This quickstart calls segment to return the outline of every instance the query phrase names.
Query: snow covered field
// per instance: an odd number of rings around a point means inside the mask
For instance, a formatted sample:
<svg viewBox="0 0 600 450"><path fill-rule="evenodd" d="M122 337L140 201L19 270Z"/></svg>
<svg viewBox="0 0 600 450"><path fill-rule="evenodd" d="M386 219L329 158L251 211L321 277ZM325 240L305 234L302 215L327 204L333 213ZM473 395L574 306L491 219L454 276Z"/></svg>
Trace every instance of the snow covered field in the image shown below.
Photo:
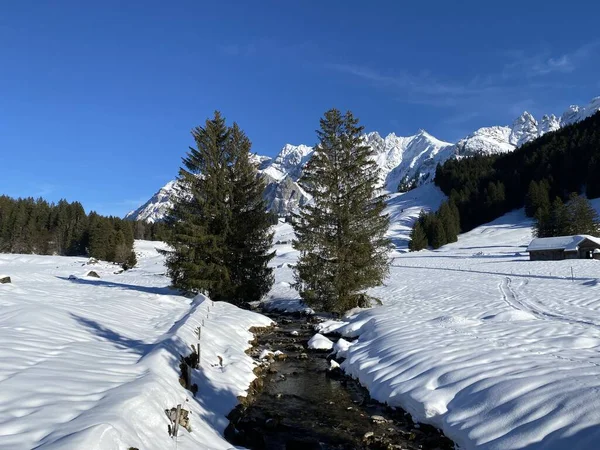
<svg viewBox="0 0 600 450"><path fill-rule="evenodd" d="M404 253L410 224L418 214L419 189L393 198L389 211L395 222L390 235L398 246L387 284L371 292L383 301L384 306L358 312L341 322L325 322L323 332L335 330L348 337L359 337L350 347L343 340L338 346L347 358L342 367L368 387L374 398L404 408L418 420L436 425L464 449L600 449L600 261L584 260L549 262L530 262L524 250L531 239L531 221L520 211L513 212L491 223L460 236L459 241L435 251ZM279 244L277 248L277 283L271 293L273 304L293 309L295 294L287 285L293 280L291 267L296 256L289 244ZM281 242L290 240L292 231L286 223L277 232ZM432 191L424 195L426 206L442 200Z"/></svg>
<svg viewBox="0 0 600 450"><path fill-rule="evenodd" d="M120 267L108 264L84 265L86 258L19 255L0 255L0 273L12 276L12 284L0 284L0 449L12 450L45 449L126 449L130 447L161 450L177 447L166 431L169 421L164 410L180 404L191 412L192 434L180 429L177 445L179 449L227 449L232 447L220 435L228 422L224 416L238 403L237 396L243 395L253 378L254 363L244 352L253 336L247 330L252 326L264 326L270 324L269 318L222 303L214 303L200 295L191 301L169 290L162 257L154 248L160 243L136 241L139 267L121 274L113 274ZM179 383L179 354L190 354L190 344L197 342L195 330L203 321L202 342L202 371L194 371L193 378L200 388L196 400ZM85 277L89 270L95 270L101 278Z"/></svg>

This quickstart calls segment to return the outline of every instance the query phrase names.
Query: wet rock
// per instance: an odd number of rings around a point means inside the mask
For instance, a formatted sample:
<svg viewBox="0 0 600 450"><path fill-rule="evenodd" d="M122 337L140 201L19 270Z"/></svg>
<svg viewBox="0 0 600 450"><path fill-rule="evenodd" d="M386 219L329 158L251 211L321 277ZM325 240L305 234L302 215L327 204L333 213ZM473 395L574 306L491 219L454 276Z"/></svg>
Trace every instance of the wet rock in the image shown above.
<svg viewBox="0 0 600 450"><path fill-rule="evenodd" d="M388 422L383 416L379 415L373 415L372 417L371 415L371 420L373 423L380 424L386 423Z"/></svg>
<svg viewBox="0 0 600 450"><path fill-rule="evenodd" d="M287 351L292 352L302 352L304 351L304 347L302 345L298 344L290 344L285 347L286 352Z"/></svg>
<svg viewBox="0 0 600 450"><path fill-rule="evenodd" d="M309 438L293 437L286 441L285 446L285 450L321 450L322 447L318 440L313 438Z"/></svg>

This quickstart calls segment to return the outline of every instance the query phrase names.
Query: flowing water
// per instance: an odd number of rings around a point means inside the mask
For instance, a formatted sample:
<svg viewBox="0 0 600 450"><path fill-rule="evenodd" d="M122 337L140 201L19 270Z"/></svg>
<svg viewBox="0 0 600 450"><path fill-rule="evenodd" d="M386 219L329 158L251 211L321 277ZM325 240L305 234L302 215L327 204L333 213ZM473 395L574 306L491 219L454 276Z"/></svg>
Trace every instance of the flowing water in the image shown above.
<svg viewBox="0 0 600 450"><path fill-rule="evenodd" d="M231 423L225 435L231 443L253 449L286 450L297 449L454 449L454 444L433 427L414 424L410 416L400 409L391 408L370 399L367 390L354 380L345 376L339 369L331 371L327 353L306 350L307 342L315 332L306 317L296 317L268 314L279 325L259 335L256 344L250 352L256 359L263 350L282 351L287 357L276 358L269 364L264 364L258 380L256 393L244 404L239 406L229 416Z"/></svg>

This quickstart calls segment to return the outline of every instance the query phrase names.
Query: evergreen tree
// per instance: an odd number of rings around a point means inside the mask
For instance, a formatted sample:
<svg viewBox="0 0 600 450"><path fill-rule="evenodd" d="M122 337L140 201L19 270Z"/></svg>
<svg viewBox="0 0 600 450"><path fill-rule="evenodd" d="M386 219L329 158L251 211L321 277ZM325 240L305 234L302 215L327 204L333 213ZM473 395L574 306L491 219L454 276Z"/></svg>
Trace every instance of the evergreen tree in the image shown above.
<svg viewBox="0 0 600 450"><path fill-rule="evenodd" d="M227 263L232 284L235 286L231 300L236 303L256 301L268 293L274 281L273 270L267 264L276 255L271 250L273 234L271 228L272 215L267 212L267 205L263 195L266 186L263 177L259 176L256 166L250 160L251 142L236 124L230 129L230 138L228 142L228 150L231 160L229 177L232 183L230 205L231 209L231 223L229 227L230 232L227 238L228 253L229 257Z"/></svg>
<svg viewBox="0 0 600 450"><path fill-rule="evenodd" d="M296 286L303 300L311 306L328 311L340 313L357 306L365 306L370 302L364 290L381 284L389 270L388 250L391 243L385 236L389 223L389 217L383 214L385 197L377 193L378 169L372 157L374 151L362 141L362 128L350 112L343 115L335 108L326 112L317 131L319 142L312 157L306 167L301 182L306 191L313 197L313 202L302 207L300 213L294 216L293 223L296 234L293 246L301 253L295 270Z"/></svg>
<svg viewBox="0 0 600 450"><path fill-rule="evenodd" d="M443 202L438 211L437 215L442 224L443 225L446 243L456 242L458 237L459 231L458 219L455 211L448 202Z"/></svg>
<svg viewBox="0 0 600 450"><path fill-rule="evenodd" d="M430 241L432 248L436 249L448 243L448 242L443 222L439 218L434 216L432 223L433 229L433 233Z"/></svg>
<svg viewBox="0 0 600 450"><path fill-rule="evenodd" d="M174 204L166 223L172 229L163 237L175 249L167 254L167 268L175 287L189 291L205 293L214 300L238 303L258 300L271 288L273 281L272 269L267 266L274 254L270 252L271 243L270 220L263 197L264 185L250 159L250 141L236 124L229 129L219 112L215 112L214 118L206 121L205 126L196 128L192 132L197 148L192 148L183 160L184 167L180 171Z"/></svg>
<svg viewBox="0 0 600 450"><path fill-rule="evenodd" d="M175 250L167 254L166 265L174 286L187 291L204 292L216 301L226 299L233 293L229 270L226 265L226 238L230 221L230 212L226 202L230 196L230 185L227 181L228 161L226 147L230 135L224 119L217 111L214 118L207 120L204 127L196 127L192 132L197 148L190 148L180 169L174 205L167 220L173 229L173 234L167 241Z"/></svg>
<svg viewBox="0 0 600 450"><path fill-rule="evenodd" d="M409 249L411 251L418 251L424 249L428 247L428 242L422 222L419 220L417 220L414 225L412 230L410 234Z"/></svg>
<svg viewBox="0 0 600 450"><path fill-rule="evenodd" d="M598 215L590 203L588 199L583 196L573 194L567 206L568 212L564 213L570 223L570 234L584 234L596 236L600 232Z"/></svg>
<svg viewBox="0 0 600 450"><path fill-rule="evenodd" d="M548 236L561 236L573 234L573 229L571 223L567 206L562 201L559 197L556 197L552 204L550 211Z"/></svg>
<svg viewBox="0 0 600 450"><path fill-rule="evenodd" d="M533 180L530 182L525 202L525 212L528 217L533 217L537 211L539 207L539 200L540 196L539 187L538 183Z"/></svg>

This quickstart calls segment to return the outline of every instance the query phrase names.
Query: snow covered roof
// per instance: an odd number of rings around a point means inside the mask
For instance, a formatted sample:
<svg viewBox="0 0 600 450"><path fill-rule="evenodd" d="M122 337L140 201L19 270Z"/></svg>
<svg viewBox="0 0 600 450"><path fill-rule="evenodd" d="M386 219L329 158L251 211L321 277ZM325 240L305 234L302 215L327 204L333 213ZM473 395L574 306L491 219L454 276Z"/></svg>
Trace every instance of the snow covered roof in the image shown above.
<svg viewBox="0 0 600 450"><path fill-rule="evenodd" d="M552 250L577 251L580 244L587 239L599 245L600 247L600 239L589 235L576 235L572 236L564 236L544 238L536 238L532 240L527 249L528 252L533 251Z"/></svg>

